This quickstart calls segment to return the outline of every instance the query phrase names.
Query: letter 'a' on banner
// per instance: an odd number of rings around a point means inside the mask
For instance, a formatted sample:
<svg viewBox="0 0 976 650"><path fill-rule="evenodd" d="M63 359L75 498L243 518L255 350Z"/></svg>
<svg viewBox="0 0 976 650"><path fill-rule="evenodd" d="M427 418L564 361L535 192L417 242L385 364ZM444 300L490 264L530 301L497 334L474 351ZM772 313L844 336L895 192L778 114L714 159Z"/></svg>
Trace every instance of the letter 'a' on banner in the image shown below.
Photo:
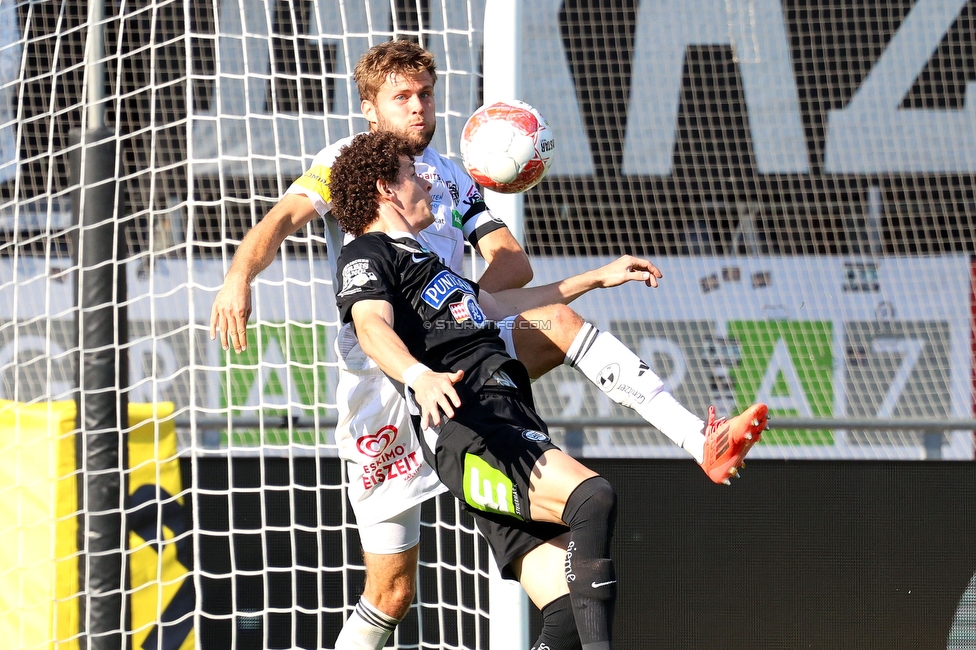
<svg viewBox="0 0 976 650"><path fill-rule="evenodd" d="M0 399L0 546L8 560L0 570L0 636L9 647L72 650L79 648L79 585L77 537L78 513L74 401L25 404ZM131 615L130 648L154 647L163 650L189 650L194 647L193 614L195 598L190 570L192 542L187 532L181 495L183 488L177 445L172 403L129 404L129 482L128 533L129 608Z"/></svg>

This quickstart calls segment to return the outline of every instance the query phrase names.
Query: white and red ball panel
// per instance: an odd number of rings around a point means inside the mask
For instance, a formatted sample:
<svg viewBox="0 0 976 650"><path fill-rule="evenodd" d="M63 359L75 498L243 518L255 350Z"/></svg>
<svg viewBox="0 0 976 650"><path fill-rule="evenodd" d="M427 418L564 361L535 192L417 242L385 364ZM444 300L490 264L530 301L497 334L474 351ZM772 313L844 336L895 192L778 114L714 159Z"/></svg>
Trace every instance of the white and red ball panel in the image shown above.
<svg viewBox="0 0 976 650"><path fill-rule="evenodd" d="M535 108L521 101L511 100L497 102L483 106L473 113L466 123L462 132L460 149L464 166L475 181L488 189L503 193L516 193L526 191L542 180L551 165L554 148L553 134L546 120Z"/></svg>

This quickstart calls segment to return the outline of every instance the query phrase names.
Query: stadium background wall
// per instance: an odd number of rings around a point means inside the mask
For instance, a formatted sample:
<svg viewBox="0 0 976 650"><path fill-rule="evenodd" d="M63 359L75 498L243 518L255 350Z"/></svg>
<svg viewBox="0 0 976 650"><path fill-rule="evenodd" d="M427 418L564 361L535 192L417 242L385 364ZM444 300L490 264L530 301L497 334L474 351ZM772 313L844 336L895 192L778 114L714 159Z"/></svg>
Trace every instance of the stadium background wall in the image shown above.
<svg viewBox="0 0 976 650"><path fill-rule="evenodd" d="M969 647L964 639L951 639L954 620L973 616L959 606L976 568L976 464L965 462L752 461L745 476L729 490L710 484L693 464L680 460L588 460L588 464L613 482L621 498L613 550L620 587L615 627L615 646L622 649L777 648L939 649ZM236 487L266 486L262 493L237 491L225 496L202 490L200 570L224 566L232 550L241 568L260 569L264 552L268 566L305 566L308 583L291 586L287 572L264 588L262 575L238 575L238 597L251 597L253 610L300 605L315 607L319 587L324 600L343 592L325 575L317 581L315 548L323 549L325 567L342 563L339 539L326 539L292 547L287 530L281 530L279 545L271 534L264 549L259 535L236 533L228 537L227 499L233 499L236 530L263 519L278 527L300 522L315 530L317 502L323 521L335 518L334 491L316 490L314 459L269 459L261 460L240 458L231 463ZM214 614L230 614L230 581L203 579L202 610ZM204 616L197 634L204 648L228 648L233 620ZM201 460L200 488L227 488L228 470L225 462ZM259 648L264 634L259 617L251 625L237 616L237 648ZM269 648L291 642L291 616L267 616ZM323 622L323 646L329 648L343 621L339 615ZM339 479L338 461L326 459L320 469L324 481ZM320 647L298 629L299 647ZM297 484L291 495L275 486L286 485L291 472ZM280 506L293 499L296 522L287 522L289 508ZM437 576L422 569L420 587ZM321 530L307 535L341 535ZM421 551L432 546L423 539Z"/></svg>

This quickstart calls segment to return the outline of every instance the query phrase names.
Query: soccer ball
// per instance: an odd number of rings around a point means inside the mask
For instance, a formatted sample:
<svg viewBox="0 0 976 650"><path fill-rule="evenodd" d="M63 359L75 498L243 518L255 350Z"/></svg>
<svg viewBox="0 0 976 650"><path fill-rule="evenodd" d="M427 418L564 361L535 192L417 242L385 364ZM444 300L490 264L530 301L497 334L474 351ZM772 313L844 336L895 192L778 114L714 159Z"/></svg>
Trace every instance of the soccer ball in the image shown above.
<svg viewBox="0 0 976 650"><path fill-rule="evenodd" d="M523 192L538 184L546 174L551 164L554 150L554 138L547 121L537 110L528 104L517 100L497 102L480 107L468 119L462 131L460 149L463 164L473 179L487 189L506 194Z"/></svg>

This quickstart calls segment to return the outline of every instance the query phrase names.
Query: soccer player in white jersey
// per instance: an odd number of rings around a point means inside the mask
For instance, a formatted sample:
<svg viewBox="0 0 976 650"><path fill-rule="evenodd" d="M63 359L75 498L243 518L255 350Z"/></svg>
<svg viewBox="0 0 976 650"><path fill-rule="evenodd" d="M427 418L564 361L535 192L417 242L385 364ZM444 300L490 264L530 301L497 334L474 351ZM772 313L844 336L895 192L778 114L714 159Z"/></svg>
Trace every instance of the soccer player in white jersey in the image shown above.
<svg viewBox="0 0 976 650"><path fill-rule="evenodd" d="M422 501L445 490L423 458L402 397L374 363L362 351L348 326L340 331L337 342L340 362L336 440L348 471L349 497L357 517L366 571L365 591L336 641L337 650L380 649L408 610L414 598ZM355 76L370 131L393 131L416 145L416 172L430 182L434 223L422 233L422 243L448 266L461 274L465 240L489 263L478 284L490 292L523 286L533 277L528 258L505 225L488 211L478 188L458 166L429 147L436 125L434 93L436 70L431 54L411 41L389 41L371 48L356 65ZM509 352L523 361L533 379L564 363L575 367L615 401L633 409L695 458L713 481L720 483L735 475L746 453L721 444L730 431L746 429L752 419L749 411L728 421L715 417L711 408L707 424L677 403L649 367L609 333L600 332L563 304L526 311L502 330ZM211 337L239 353L247 346L246 326L251 312L251 282L272 262L285 239L317 217L326 219L330 268L334 269L344 237L330 213L331 201L328 184L331 163L350 138L334 143L316 155L309 169L289 187L285 195L243 239L212 307ZM569 597L565 583L540 598L557 606ZM563 564L565 551L554 547L547 557L541 554L537 561ZM611 362L619 369L613 382L604 371ZM546 329L531 326L535 323L548 323Z"/></svg>

